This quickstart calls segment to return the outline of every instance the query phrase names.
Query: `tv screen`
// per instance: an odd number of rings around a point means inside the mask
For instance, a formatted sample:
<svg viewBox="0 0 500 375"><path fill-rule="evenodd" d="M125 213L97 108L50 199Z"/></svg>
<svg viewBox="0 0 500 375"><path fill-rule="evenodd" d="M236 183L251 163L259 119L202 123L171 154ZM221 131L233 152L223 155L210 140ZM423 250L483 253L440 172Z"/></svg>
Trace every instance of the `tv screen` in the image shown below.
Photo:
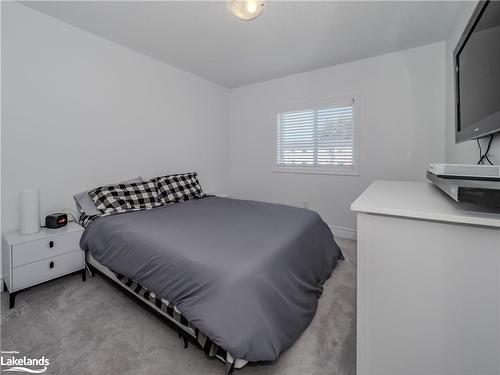
<svg viewBox="0 0 500 375"><path fill-rule="evenodd" d="M500 131L500 1L484 1L479 3L455 50L455 83L457 99L456 128L456 142L482 137Z"/></svg>

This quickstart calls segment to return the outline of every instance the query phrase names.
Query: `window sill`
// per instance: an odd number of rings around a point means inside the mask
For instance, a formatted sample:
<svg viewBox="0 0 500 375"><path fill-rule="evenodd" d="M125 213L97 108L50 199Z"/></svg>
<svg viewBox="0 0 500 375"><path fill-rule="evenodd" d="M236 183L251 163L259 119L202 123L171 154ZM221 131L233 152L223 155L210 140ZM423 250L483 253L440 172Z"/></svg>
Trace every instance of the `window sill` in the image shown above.
<svg viewBox="0 0 500 375"><path fill-rule="evenodd" d="M351 170L345 169L346 170L338 169L316 168L310 167L312 168L294 167L284 167L281 166L273 168L273 173L288 173L309 174L332 175L360 176L359 171L355 170Z"/></svg>

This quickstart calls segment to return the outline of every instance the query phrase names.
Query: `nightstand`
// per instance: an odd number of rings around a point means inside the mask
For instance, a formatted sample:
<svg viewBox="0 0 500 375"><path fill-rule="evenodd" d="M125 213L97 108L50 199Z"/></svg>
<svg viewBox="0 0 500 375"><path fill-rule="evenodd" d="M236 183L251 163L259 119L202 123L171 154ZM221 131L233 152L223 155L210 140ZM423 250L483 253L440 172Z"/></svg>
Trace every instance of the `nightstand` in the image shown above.
<svg viewBox="0 0 500 375"><path fill-rule="evenodd" d="M76 223L70 223L66 226L58 229L42 228L38 233L23 235L17 231L4 234L2 248L2 268L5 288L9 293L9 305L11 309L14 305L16 294L29 287L72 273L81 273L83 282L86 278L85 267L85 252L79 248L80 238L84 229Z"/></svg>

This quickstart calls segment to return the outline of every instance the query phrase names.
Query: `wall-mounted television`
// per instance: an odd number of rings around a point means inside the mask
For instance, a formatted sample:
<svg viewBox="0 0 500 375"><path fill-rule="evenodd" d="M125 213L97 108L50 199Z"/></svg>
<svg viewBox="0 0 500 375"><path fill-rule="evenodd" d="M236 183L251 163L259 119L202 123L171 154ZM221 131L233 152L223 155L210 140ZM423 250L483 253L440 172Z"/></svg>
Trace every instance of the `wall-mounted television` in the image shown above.
<svg viewBox="0 0 500 375"><path fill-rule="evenodd" d="M475 10L465 30L454 51L456 108L456 143L489 135L500 131L500 1L480 1Z"/></svg>

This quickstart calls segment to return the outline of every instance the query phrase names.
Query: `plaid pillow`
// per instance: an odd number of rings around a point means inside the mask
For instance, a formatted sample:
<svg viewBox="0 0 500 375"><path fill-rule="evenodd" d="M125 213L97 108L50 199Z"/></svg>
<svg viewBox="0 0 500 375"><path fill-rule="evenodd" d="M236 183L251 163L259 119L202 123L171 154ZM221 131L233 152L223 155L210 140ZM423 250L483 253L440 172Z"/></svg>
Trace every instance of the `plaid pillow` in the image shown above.
<svg viewBox="0 0 500 375"><path fill-rule="evenodd" d="M93 190L88 193L95 203L97 210L104 214L108 214L116 212L122 212L134 210L149 209L159 205L158 196L155 185L152 181L140 182L123 184L119 184L101 187Z"/></svg>
<svg viewBox="0 0 500 375"><path fill-rule="evenodd" d="M81 226L85 228L96 219L100 217L101 216L100 214L96 215L87 215L84 213L82 213L79 218L79 223Z"/></svg>
<svg viewBox="0 0 500 375"><path fill-rule="evenodd" d="M197 172L192 172L190 173L169 175L155 178L151 181L155 182L158 193L159 199L162 204L184 201L191 199L197 199L203 197L202 189L197 178Z"/></svg>

